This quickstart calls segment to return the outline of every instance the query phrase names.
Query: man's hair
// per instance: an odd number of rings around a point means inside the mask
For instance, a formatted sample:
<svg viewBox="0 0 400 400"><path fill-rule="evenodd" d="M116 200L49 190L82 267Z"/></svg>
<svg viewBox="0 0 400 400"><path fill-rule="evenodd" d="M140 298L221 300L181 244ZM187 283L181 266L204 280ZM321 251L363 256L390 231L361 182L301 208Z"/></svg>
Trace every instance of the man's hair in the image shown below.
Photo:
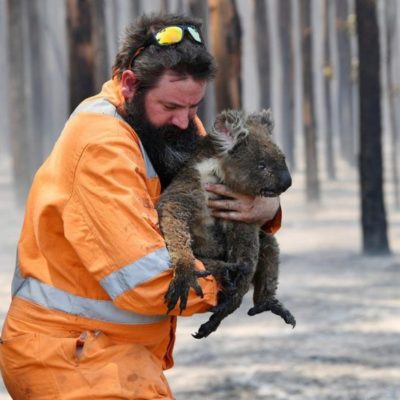
<svg viewBox="0 0 400 400"><path fill-rule="evenodd" d="M215 61L204 45L196 43L188 37L187 31L183 40L177 44L162 46L151 42L152 35L159 30L167 26L176 25L191 25L200 31L201 21L190 16L172 15L160 15L142 16L134 23L128 27L113 65L113 77L121 78L122 72L130 68L135 72L138 81L137 88L147 90L155 86L162 75L166 70L171 70L182 76L190 76L196 80L209 80L215 77L216 69ZM143 46L146 47L137 55L132 64L132 59L136 51Z"/></svg>

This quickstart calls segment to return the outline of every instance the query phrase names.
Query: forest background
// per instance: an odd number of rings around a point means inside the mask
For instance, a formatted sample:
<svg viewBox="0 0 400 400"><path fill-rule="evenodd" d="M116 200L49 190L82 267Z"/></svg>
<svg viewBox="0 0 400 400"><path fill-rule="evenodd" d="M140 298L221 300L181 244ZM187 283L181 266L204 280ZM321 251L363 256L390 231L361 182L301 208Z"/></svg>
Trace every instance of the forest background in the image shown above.
<svg viewBox="0 0 400 400"><path fill-rule="evenodd" d="M400 78L400 0L151 0L0 0L0 266L0 321L4 318L9 303L16 245L23 216L24 203L33 175L52 147L70 113L82 99L97 92L109 77L118 42L125 26L142 13L159 12L178 12L194 15L204 20L204 36L219 65L219 75L207 91L206 100L198 113L209 128L216 113L225 108L242 108L250 112L271 106L275 121L274 137L285 152L293 177L293 186L281 199L284 215L283 227L277 236L282 251L281 297L296 315L299 324L292 333L272 316L246 317L251 299L203 344L190 337L205 316L181 320L179 324L175 368L167 374L177 398L252 399L400 399L400 377L398 336L400 332L400 196L399 192Z"/></svg>

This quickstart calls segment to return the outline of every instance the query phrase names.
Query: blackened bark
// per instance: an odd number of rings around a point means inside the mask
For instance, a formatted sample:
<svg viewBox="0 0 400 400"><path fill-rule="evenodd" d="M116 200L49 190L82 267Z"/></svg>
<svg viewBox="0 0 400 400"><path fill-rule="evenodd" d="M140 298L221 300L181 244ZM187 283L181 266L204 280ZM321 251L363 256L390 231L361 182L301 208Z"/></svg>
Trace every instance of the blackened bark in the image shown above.
<svg viewBox="0 0 400 400"><path fill-rule="evenodd" d="M270 62L270 44L268 28L269 24L267 18L267 9L265 0L254 0L254 24L255 36L256 56L259 79L260 95L260 109L265 108L271 108L271 86L270 77L271 73Z"/></svg>
<svg viewBox="0 0 400 400"><path fill-rule="evenodd" d="M387 235L387 224L384 204L381 132L380 75L380 60L379 37L375 0L356 0L357 29L359 49L360 97L360 160L359 167L360 175L363 248L365 254L389 254L389 247Z"/></svg>
<svg viewBox="0 0 400 400"><path fill-rule="evenodd" d="M90 95L94 95L96 91L95 87L94 52L92 37L92 20L90 0L67 0L67 7L68 45L69 46L70 94L70 111L72 112L81 101Z"/></svg>
<svg viewBox="0 0 400 400"><path fill-rule="evenodd" d="M282 111L283 117L281 122L283 141L283 149L286 155L287 160L292 170L295 170L295 160L294 151L295 147L294 108L294 62L293 58L292 29L291 17L292 13L291 6L291 0L281 0L278 2L279 10L279 21L280 43L282 58L283 79L282 80Z"/></svg>
<svg viewBox="0 0 400 400"><path fill-rule="evenodd" d="M212 41L212 52L216 59L219 69L215 81L215 92L217 113L227 108L238 109L242 107L241 63L241 41L242 33L240 21L235 2L234 0L210 0L210 22Z"/></svg>
<svg viewBox="0 0 400 400"><path fill-rule="evenodd" d="M350 13L348 0L336 0L338 45L339 57L339 110L340 132L340 137L341 151L344 159L354 166L355 162L355 136L353 120L352 97L351 88L352 90L352 77L351 54L349 26L349 22L348 18Z"/></svg>
<svg viewBox="0 0 400 400"><path fill-rule="evenodd" d="M334 10L332 1L325 0L324 5L324 73L325 95L326 125L326 169L328 178L332 180L336 179L336 173L334 153L334 140L333 117L332 92L333 64L331 58L331 45L330 37L332 18Z"/></svg>
<svg viewBox="0 0 400 400"><path fill-rule="evenodd" d="M320 198L320 187L318 175L317 140L315 125L315 112L313 94L312 57L311 38L312 31L311 26L311 7L310 0L301 0L301 19L302 41L303 81L303 117L305 141L306 173L306 192L307 200L311 202L319 202Z"/></svg>
<svg viewBox="0 0 400 400"><path fill-rule="evenodd" d="M202 27L202 35L207 47L209 47L209 37L208 33L209 19L209 10L208 3L203 0L189 0L188 4L189 8L189 13L193 16L202 20L203 24ZM211 125L215 116L215 111L213 93L213 83L209 82L204 99L200 105L197 113L203 123L206 127L211 127ZM182 5L179 9L180 10L184 9Z"/></svg>
<svg viewBox="0 0 400 400"><path fill-rule="evenodd" d="M28 103L30 96L28 92L30 83L26 75L26 71L25 67L29 61L26 56L27 53L24 48L25 38L24 34L27 30L28 23L27 16L26 0L8 0L7 4L8 14L8 41L9 83L10 143L13 166L13 175L16 199L17 204L21 207L24 205L35 169L33 160L32 143L28 121L29 114L28 109L29 105Z"/></svg>
<svg viewBox="0 0 400 400"><path fill-rule="evenodd" d="M393 179L395 203L396 207L400 208L399 166L398 156L399 148L399 125L398 127L399 119L398 113L396 113L396 79L398 71L395 70L395 59L397 51L396 44L396 6L399 7L396 3L397 0L392 0L385 3L386 21L387 55L387 60L386 64L387 70L389 112L390 123L391 127L391 166Z"/></svg>
<svg viewBox="0 0 400 400"><path fill-rule="evenodd" d="M109 65L107 43L106 21L105 14L105 0L91 0L91 11L93 23L92 27L93 29L92 34L94 57L94 80L95 92L98 92L101 88L102 84L110 78L111 74L111 66Z"/></svg>

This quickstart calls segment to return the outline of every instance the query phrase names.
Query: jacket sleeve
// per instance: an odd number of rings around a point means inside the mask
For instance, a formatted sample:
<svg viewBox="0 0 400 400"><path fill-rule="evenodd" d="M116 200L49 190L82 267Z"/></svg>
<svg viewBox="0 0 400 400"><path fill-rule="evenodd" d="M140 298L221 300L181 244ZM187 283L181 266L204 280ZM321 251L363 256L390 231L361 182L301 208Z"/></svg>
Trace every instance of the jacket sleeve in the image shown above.
<svg viewBox="0 0 400 400"><path fill-rule="evenodd" d="M282 220L282 210L280 205L279 208L275 215L273 219L265 223L261 228L265 233L272 235L274 234L280 229Z"/></svg>
<svg viewBox="0 0 400 400"><path fill-rule="evenodd" d="M128 138L118 137L104 140L100 143L87 145L81 156L76 170L72 196L69 201L69 206L65 214L66 235L84 265L100 284L117 307L146 315L158 315L165 314L167 309L163 299L174 272L169 266L169 255L158 226L158 217L147 184L145 165L138 145ZM190 290L187 308L182 315L206 311L216 303L217 284L213 276L198 279L205 297L201 298ZM170 314L178 315L180 310L176 307ZM196 265L200 269L205 269L199 260Z"/></svg>

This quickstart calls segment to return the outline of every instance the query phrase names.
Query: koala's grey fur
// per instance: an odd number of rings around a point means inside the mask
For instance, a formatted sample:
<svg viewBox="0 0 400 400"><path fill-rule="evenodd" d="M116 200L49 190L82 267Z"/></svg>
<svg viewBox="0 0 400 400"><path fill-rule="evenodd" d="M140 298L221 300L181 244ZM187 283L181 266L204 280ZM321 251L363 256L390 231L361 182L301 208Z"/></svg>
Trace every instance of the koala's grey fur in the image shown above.
<svg viewBox="0 0 400 400"><path fill-rule="evenodd" d="M201 141L195 154L182 169L163 193L157 207L160 220L160 226L165 238L175 273L165 298L170 312L180 300L180 310L186 309L188 292L191 287L202 297L202 290L196 279L208 273L194 270L195 258L201 259L208 271L216 277L222 287L217 304L209 321L203 324L194 336L198 338L206 337L218 327L222 319L239 307L243 297L253 282L254 286L254 307L249 311L249 315L254 315L263 311L272 311L294 326L296 321L291 314L275 297L278 281L279 259L279 249L275 238L262 232L256 224L250 224L213 218L207 205L210 194L203 188L206 182L223 183L236 192L259 196L277 196L291 186L291 177L285 162L284 155L273 141L271 136L272 124L270 112L266 110L247 116L241 111L227 110L218 115L211 132Z"/></svg>

